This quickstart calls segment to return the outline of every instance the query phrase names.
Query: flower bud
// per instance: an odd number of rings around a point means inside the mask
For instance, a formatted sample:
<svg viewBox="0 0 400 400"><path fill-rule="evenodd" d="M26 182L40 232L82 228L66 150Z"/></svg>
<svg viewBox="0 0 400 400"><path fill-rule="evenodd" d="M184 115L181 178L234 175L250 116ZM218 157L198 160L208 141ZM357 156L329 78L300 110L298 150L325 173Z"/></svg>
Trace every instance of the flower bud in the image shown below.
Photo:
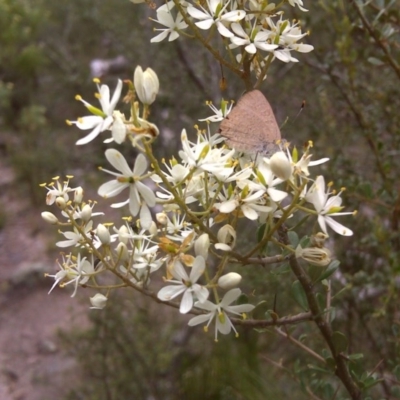
<svg viewBox="0 0 400 400"><path fill-rule="evenodd" d="M82 209L80 215L82 220L85 222L89 221L92 215L92 207L88 204L86 204Z"/></svg>
<svg viewBox="0 0 400 400"><path fill-rule="evenodd" d="M140 66L137 66L134 73L134 84L136 91L138 97L143 104L149 105L153 103L159 90L159 81L157 75L151 68L147 68L144 72Z"/></svg>
<svg viewBox="0 0 400 400"><path fill-rule="evenodd" d="M111 240L110 234L108 229L102 224L100 224L97 226L96 233L100 241L103 245L107 245L110 244Z"/></svg>
<svg viewBox="0 0 400 400"><path fill-rule="evenodd" d="M167 215L163 212L161 212L156 214L156 218L157 222L161 225L166 225L168 223L168 219Z"/></svg>
<svg viewBox="0 0 400 400"><path fill-rule="evenodd" d="M314 266L319 266L324 267L330 264L331 260L331 252L326 248L319 248L315 247L303 248L299 245L296 249L296 257L304 259L305 261Z"/></svg>
<svg viewBox="0 0 400 400"><path fill-rule="evenodd" d="M84 192L82 187L78 187L75 189L74 198L74 202L78 204L82 203Z"/></svg>
<svg viewBox="0 0 400 400"><path fill-rule="evenodd" d="M128 243L129 232L128 228L124 225L122 225L117 232L118 232L118 240L123 243L126 244Z"/></svg>
<svg viewBox="0 0 400 400"><path fill-rule="evenodd" d="M117 245L116 250L117 254L119 259L122 261L127 261L129 258L129 254L128 249L125 243L121 242Z"/></svg>
<svg viewBox="0 0 400 400"><path fill-rule="evenodd" d="M115 110L113 114L114 120L111 131L114 141L119 144L123 143L125 140L127 132L127 128L121 116L121 113Z"/></svg>
<svg viewBox="0 0 400 400"><path fill-rule="evenodd" d="M42 212L41 215L42 217L47 223L52 224L54 225L58 223L58 219L55 215L51 213L46 211L47 212Z"/></svg>
<svg viewBox="0 0 400 400"><path fill-rule="evenodd" d="M64 210L66 208L67 204L66 199L65 201L64 197L61 196L57 197L55 203L59 209Z"/></svg>
<svg viewBox="0 0 400 400"><path fill-rule="evenodd" d="M290 161L282 151L279 151L271 156L270 161L270 167L275 176L285 181L289 179L291 177L292 173L292 167Z"/></svg>
<svg viewBox="0 0 400 400"><path fill-rule="evenodd" d="M151 223L148 229L148 230L151 235L155 235L159 232L158 231L157 227L154 221L151 221Z"/></svg>
<svg viewBox="0 0 400 400"><path fill-rule="evenodd" d="M217 236L219 243L215 244L215 248L220 250L229 251L234 247L236 240L236 233L234 229L231 225L227 224L220 228L218 232Z"/></svg>
<svg viewBox="0 0 400 400"><path fill-rule="evenodd" d="M206 261L208 257L208 252L210 245L209 235L205 233L204 233L195 241L194 248L196 256L202 256Z"/></svg>
<svg viewBox="0 0 400 400"><path fill-rule="evenodd" d="M107 298L107 297L100 293L96 293L93 297L90 297L90 301L92 305L91 309L103 309L106 305L108 299Z"/></svg>
<svg viewBox="0 0 400 400"><path fill-rule="evenodd" d="M234 288L238 286L242 279L241 275L237 273L233 272L231 272L221 276L218 280L218 284L222 289L226 289L226 290Z"/></svg>
<svg viewBox="0 0 400 400"><path fill-rule="evenodd" d="M326 239L330 237L327 234L320 232L315 235L312 235L310 241L310 245L313 247L323 248L326 240Z"/></svg>

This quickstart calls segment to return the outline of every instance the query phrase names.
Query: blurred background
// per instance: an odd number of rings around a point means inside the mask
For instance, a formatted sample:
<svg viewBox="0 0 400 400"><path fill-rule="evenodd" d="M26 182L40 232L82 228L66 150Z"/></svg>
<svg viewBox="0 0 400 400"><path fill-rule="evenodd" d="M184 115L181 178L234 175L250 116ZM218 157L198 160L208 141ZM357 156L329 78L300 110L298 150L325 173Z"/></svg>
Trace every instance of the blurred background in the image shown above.
<svg viewBox="0 0 400 400"><path fill-rule="evenodd" d="M135 5L125 0L71 0L62 3L49 0L0 0L0 399L38 400L51 399L216 399L334 399L339 384L328 376L322 385L323 374L311 365L315 361L273 330L240 331L240 337L220 337L217 344L200 329L188 329L186 319L129 291L121 291L103 312L88 312L87 292L71 300L69 291L57 289L48 297L47 292L53 282L42 274L55 271L56 250L53 229L41 221L40 212L45 210L45 191L38 186L56 175L75 175L74 184L93 190L93 200L102 178L97 172L97 166L104 163L105 144L99 139L79 148L74 143L83 133L64 124L86 113L81 103L74 100L76 94L95 104L93 77L97 76L113 90L118 78L131 80L136 65L153 68L160 78L160 93L152 107L151 119L162 132L154 150L159 158L178 153L180 132L185 127L192 135L198 119L211 115L205 100L238 99L245 88L226 70L227 91L220 92L221 69L210 56L188 39L150 44L156 12L145 4ZM308 54L293 54L300 63L274 62L262 89L274 109L283 136L299 148L308 140L314 141L314 159L331 158L320 170L338 188L347 187L344 197L345 211L358 210L358 217L340 220L355 233L351 238L333 237L329 243L340 263L340 272L332 278L333 304L336 314L334 327L348 336L350 354L363 354L362 363L365 373L383 378L381 382L366 392L371 399L400 399L399 275L400 161L400 9L398 0L346 1L333 0L303 1L307 14L287 5L287 15L301 22L303 31L311 31L304 41L316 49ZM255 293L261 294L271 310L275 297L279 316L299 311L288 287L294 278L283 268L237 267ZM322 348L314 327L304 323L294 328L296 337L303 335L308 345L318 350ZM123 150L133 161L134 149ZM306 106L296 119L304 99Z"/></svg>

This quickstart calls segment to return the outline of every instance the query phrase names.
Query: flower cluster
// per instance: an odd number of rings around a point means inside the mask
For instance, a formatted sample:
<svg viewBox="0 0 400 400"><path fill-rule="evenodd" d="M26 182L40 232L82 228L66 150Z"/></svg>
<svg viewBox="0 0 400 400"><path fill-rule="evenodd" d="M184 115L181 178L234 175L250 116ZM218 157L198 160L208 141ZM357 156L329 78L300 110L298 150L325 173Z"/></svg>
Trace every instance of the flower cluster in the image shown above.
<svg viewBox="0 0 400 400"><path fill-rule="evenodd" d="M192 35L198 38L202 35L199 31L210 31L207 41L216 31L220 37L227 52L237 49L237 59L239 63L245 57L252 60L253 68L263 67L267 59L276 58L284 62L298 62L290 53L294 51L307 53L313 50L313 46L299 42L308 33L302 33L298 23L292 24L287 20L283 20L281 12L275 9L275 5L256 0L251 0L241 3L230 0L207 0L203 3L171 0L156 9L156 19L152 20L165 28L154 28L159 32L150 42L159 42L167 38L171 41L178 39L181 34ZM293 7L297 5L301 11L306 11L301 0L290 0L289 4Z"/></svg>
<svg viewBox="0 0 400 400"><path fill-rule="evenodd" d="M53 276L56 285L64 286L70 283L75 285L74 295L81 285L101 288L96 276L105 272L111 272L119 278L122 286L131 286L164 302L173 303L180 297L179 309L182 314L192 312L199 314L189 321L190 326L206 322L206 328L215 318L215 332L225 334L235 329L229 315L244 315L255 307L250 304L232 305L242 293L238 286L242 277L230 270L231 261L244 262L240 252L240 220L246 220L255 226L262 224L269 227L261 241L267 243L276 231L275 221L299 221L305 214L314 215L324 235L329 227L341 235L352 235L351 231L332 218L345 214L341 212L341 192L326 191L323 175L312 180L309 169L328 160L311 161L311 143L306 147L302 157L298 157L296 148L291 151L285 146L270 157L246 155L224 145L224 138L217 133L212 133L210 122L205 131L198 130L195 141L189 140L186 130L181 132L181 149L178 156L159 163L152 153L150 140L145 135L140 143L134 142L139 152L132 168L121 153L114 149L106 150L105 157L117 172L99 169L113 175L114 179L101 185L97 193L104 198L114 197L124 192L128 192L128 198L111 207L127 207L128 214L121 226L110 229L110 224L94 223L93 218L103 214L93 212L96 202L85 202L82 187L70 188L70 177L63 183L58 178L49 184L42 185L48 190L47 203L56 205L61 211L60 218L49 212L41 214L48 223L59 225L63 239L55 244L62 248L74 248L78 250L77 259L70 253L59 262L59 271ZM321 248L309 249L293 248L293 254L313 264L329 265L330 252ZM91 298L92 308L104 308L110 288L105 287L106 294L98 293ZM152 292L153 274L160 271L166 284L156 294ZM154 215L151 211L156 205L159 211ZM227 291L222 297L220 292Z"/></svg>
<svg viewBox="0 0 400 400"><path fill-rule="evenodd" d="M98 168L114 177L103 184L98 189L99 196L106 199L124 194L123 200L110 205L114 208L123 208L127 213L120 224L94 222L94 218L103 217L104 213L94 212L96 202L84 199L83 188L70 186L71 176L62 182L58 177L48 184L42 184L47 190L46 204L58 207L60 216L46 211L41 214L45 221L58 227L63 239L55 243L58 247L72 250L67 254L63 253L56 273L49 276L55 280L50 292L57 286L74 285L73 297L80 286L96 288L97 292L90 300L93 309L101 309L106 306L110 291L120 287L128 287L177 308L183 314L194 314L188 325L204 324L207 331L211 322L215 321L215 341L218 334L238 333L231 318L238 322L245 319L255 306L248 303L244 292L239 287L243 277L232 270L232 265L248 263L253 255L264 257L259 251L271 243L275 243L275 253L268 256L280 257L285 252L312 265L327 266L331 260L331 252L323 246L329 229L344 236L352 235L352 231L333 218L351 213L342 212L342 191L335 192L330 183L327 190L323 176L312 177L309 169L327 161L327 157L311 162L311 142L305 147L300 158L298 151L282 141L273 155L246 154L228 146L215 124L227 117L233 106L223 99L220 110L208 103L215 114L207 118L204 131L198 128L192 140L184 128L180 134L181 148L176 156L160 161L153 152L153 143L159 134L157 126L149 120L149 109L159 92L159 80L154 70L137 67L132 81L126 81L129 90L123 100L131 104L129 117L116 109L124 85L120 79L112 96L109 87L96 80L100 109L77 96L91 114L67 123L91 132L78 141L78 145L86 144L105 132L111 133L104 143L130 143L138 153L131 167L120 151L110 148L105 151L105 157L114 170ZM156 9L157 22L166 27L151 42L176 39L187 28L201 41L198 30L210 30L210 34L218 32L228 52L236 51L237 71L246 65L265 77L267 67L273 59L289 62L298 61L291 55L292 51L309 52L313 47L299 42L304 36L297 23L292 24L283 18L272 3L268 5L257 0L240 3L230 0L207 0L201 4L173 0ZM277 235L283 225L304 225L306 218L317 221L322 232L316 233L310 247L292 246L279 242ZM243 229L244 224L251 230L263 227L250 250L243 254L242 240L249 242L249 231ZM109 286L106 279L98 279L105 274L112 274L120 282ZM302 0L289 0L289 4L305 11ZM217 61L220 53L215 51Z"/></svg>

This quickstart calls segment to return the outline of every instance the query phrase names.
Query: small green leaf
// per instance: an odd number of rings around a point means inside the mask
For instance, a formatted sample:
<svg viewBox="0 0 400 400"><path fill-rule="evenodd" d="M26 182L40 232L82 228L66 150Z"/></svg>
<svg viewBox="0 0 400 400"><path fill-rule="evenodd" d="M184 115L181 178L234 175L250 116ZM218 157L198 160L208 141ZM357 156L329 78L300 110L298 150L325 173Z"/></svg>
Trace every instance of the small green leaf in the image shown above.
<svg viewBox="0 0 400 400"><path fill-rule="evenodd" d="M292 284L291 289L291 291L292 295L296 301L303 309L303 310L308 311L308 304L306 295L303 288L302 289L301 283L297 280Z"/></svg>
<svg viewBox="0 0 400 400"><path fill-rule="evenodd" d="M370 57L367 59L369 63L375 66L380 66L384 65L384 62L381 60L375 57Z"/></svg>
<svg viewBox="0 0 400 400"><path fill-rule="evenodd" d="M337 260L335 260L331 262L328 267L319 277L317 282L319 282L331 276L338 268L340 264L341 263Z"/></svg>
<svg viewBox="0 0 400 400"><path fill-rule="evenodd" d="M263 224L258 227L257 234L257 241L258 243L263 239L266 227L266 224L265 223Z"/></svg>
<svg viewBox="0 0 400 400"><path fill-rule="evenodd" d="M364 356L362 353L355 353L357 354L348 355L349 360L354 361L359 360L365 357Z"/></svg>
<svg viewBox="0 0 400 400"><path fill-rule="evenodd" d="M293 248L296 248L299 242L299 238L296 232L292 231L289 231L288 234L289 241Z"/></svg>

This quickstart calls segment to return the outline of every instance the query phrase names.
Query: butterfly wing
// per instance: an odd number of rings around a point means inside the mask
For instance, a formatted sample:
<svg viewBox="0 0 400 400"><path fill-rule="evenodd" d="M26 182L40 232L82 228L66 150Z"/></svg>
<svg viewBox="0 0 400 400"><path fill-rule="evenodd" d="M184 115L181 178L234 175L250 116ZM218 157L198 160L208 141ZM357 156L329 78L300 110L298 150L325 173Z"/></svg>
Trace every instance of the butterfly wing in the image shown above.
<svg viewBox="0 0 400 400"><path fill-rule="evenodd" d="M264 153L269 152L269 148L274 146L275 142L281 138L280 130L271 107L264 95L259 90L254 90L247 93L241 98L236 106L226 118L221 122L220 129L220 134L226 138L229 146L248 153Z"/></svg>

